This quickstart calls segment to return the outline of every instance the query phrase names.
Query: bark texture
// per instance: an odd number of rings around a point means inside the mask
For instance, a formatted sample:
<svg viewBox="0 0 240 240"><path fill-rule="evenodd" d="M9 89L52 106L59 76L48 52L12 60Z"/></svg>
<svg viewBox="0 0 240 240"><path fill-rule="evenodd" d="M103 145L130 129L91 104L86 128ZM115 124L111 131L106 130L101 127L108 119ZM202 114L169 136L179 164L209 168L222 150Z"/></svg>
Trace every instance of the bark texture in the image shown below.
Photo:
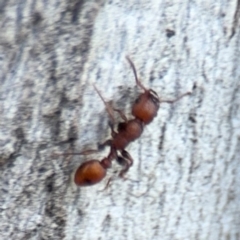
<svg viewBox="0 0 240 240"><path fill-rule="evenodd" d="M240 2L236 0L198 0L194 1L174 0L136 0L124 1L116 0L86 1L78 0L62 1L11 0L0 2L0 179L0 239L44 239L119 240L123 239L200 240L240 240L240 60ZM93 89L94 82L107 100L112 100L114 106L123 110L131 118L131 105L141 91L136 86L132 71L126 59L126 55L130 56L144 85L155 90L163 100L176 98L180 94L191 91L191 95L184 98L172 105L163 102L155 120L146 127L140 139L129 145L128 149L135 161L124 180L117 177L117 173L121 167L114 163L105 180L93 187L79 188L74 185L72 178L75 169L86 159L101 159L108 154L108 150L87 156L55 157L55 153L78 152L95 147L110 137L107 114L103 103ZM100 193L110 176L116 176L107 190Z"/></svg>

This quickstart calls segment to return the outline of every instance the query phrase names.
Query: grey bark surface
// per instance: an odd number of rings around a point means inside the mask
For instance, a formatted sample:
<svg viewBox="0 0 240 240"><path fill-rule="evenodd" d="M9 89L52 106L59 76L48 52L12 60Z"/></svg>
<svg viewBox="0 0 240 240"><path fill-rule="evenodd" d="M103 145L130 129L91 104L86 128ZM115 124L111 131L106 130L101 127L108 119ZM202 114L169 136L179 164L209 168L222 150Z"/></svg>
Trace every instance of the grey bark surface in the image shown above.
<svg viewBox="0 0 240 240"><path fill-rule="evenodd" d="M79 239L83 240L157 239L166 240L181 239L240 240L240 46L239 1L216 1L210 0L188 1L153 0L129 1L73 1L61 1L9 0L0 3L0 169L0 239ZM117 177L121 167L114 163L105 180L92 187L81 188L74 185L72 177L77 167L88 159L103 159L110 149L87 156L55 157L56 153L78 152L88 149L96 149L98 144L110 138L107 114L103 103L93 88L94 82L108 102L112 100L114 106L121 109L131 118L131 105L141 91L136 85L132 71L126 59L126 55L130 56L145 87L154 89L162 100L175 98L181 94L191 90L192 94L173 104L162 103L157 116L152 123L146 126L140 139L130 144L127 149L135 160L124 180ZM110 176L115 176L108 189L101 192Z"/></svg>

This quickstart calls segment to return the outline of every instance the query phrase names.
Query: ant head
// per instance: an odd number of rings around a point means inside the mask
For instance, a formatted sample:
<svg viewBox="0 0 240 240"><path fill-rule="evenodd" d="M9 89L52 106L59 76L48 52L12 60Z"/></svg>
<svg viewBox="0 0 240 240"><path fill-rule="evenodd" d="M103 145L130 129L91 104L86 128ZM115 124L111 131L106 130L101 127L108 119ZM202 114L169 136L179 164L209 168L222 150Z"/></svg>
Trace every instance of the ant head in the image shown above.
<svg viewBox="0 0 240 240"><path fill-rule="evenodd" d="M151 90L148 90L143 93L137 98L132 107L132 115L141 120L145 124L149 124L157 114L159 108L160 102L158 96L156 92L150 89Z"/></svg>
<svg viewBox="0 0 240 240"><path fill-rule="evenodd" d="M139 80L137 76L137 73L134 65L130 58L127 55L126 58L131 66L133 70L136 82L137 85L144 90L144 93L140 94L140 96L138 97L133 105L132 110L132 115L139 119L145 124L146 124L150 123L157 114L159 107L159 102L160 104L159 98L157 94L154 90L150 89L146 89Z"/></svg>
<svg viewBox="0 0 240 240"><path fill-rule="evenodd" d="M75 184L79 186L90 186L100 182L106 175L106 170L99 160L90 160L80 165L75 174L74 179Z"/></svg>

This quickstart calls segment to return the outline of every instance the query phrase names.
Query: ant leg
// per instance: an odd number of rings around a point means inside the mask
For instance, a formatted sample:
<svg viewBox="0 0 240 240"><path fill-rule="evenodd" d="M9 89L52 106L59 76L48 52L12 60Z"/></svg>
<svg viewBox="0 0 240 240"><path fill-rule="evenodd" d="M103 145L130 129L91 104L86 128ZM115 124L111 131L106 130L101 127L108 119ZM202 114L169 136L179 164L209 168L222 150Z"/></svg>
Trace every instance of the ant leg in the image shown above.
<svg viewBox="0 0 240 240"><path fill-rule="evenodd" d="M175 99L173 100L160 100L160 103L164 103L162 102L166 103L170 103L171 104L179 100L183 97L191 94L191 92L187 92L187 93L181 95Z"/></svg>
<svg viewBox="0 0 240 240"><path fill-rule="evenodd" d="M62 154L55 153L54 152L53 157L65 156L78 155L87 155L99 152L99 150L91 149L90 149L77 153L60 153Z"/></svg>
<svg viewBox="0 0 240 240"><path fill-rule="evenodd" d="M123 157L123 158L125 161L125 167L120 171L119 176L123 178L125 173L127 172L132 165L133 163L133 159L129 153L125 150L122 150L121 153Z"/></svg>
<svg viewBox="0 0 240 240"><path fill-rule="evenodd" d="M110 152L107 158L110 160L112 160L116 158L117 158L117 152L115 148L111 147Z"/></svg>
<svg viewBox="0 0 240 240"><path fill-rule="evenodd" d="M117 133L114 129L114 123L113 122L109 122L109 126L111 130L111 134L112 138L115 138L117 134Z"/></svg>
<svg viewBox="0 0 240 240"><path fill-rule="evenodd" d="M102 144L98 144L98 149L101 150L105 148L107 146L111 146L112 142L112 139L109 139L107 140L103 143ZM111 129L111 135L113 139L114 139L117 134L117 132L115 132L113 123L111 122L109 122L109 126Z"/></svg>
<svg viewBox="0 0 240 240"><path fill-rule="evenodd" d="M118 156L116 158L117 163L122 166L125 166L126 162L126 159L122 158L124 157Z"/></svg>
<svg viewBox="0 0 240 240"><path fill-rule="evenodd" d="M124 113L120 110L118 109L114 109L114 111L118 112L118 113L120 116L124 121L125 122L120 122L118 125L118 132L124 131L122 132L126 131L126 127L127 127L128 120ZM113 137L114 139L114 136Z"/></svg>
<svg viewBox="0 0 240 240"><path fill-rule="evenodd" d="M106 186L101 190L97 191L100 192L102 192L106 190L107 190L110 185L110 184L113 180L113 177L110 177L107 182Z"/></svg>
<svg viewBox="0 0 240 240"><path fill-rule="evenodd" d="M118 112L121 118L126 122L128 121L127 117L125 115L122 111L123 110L116 109L112 109L117 112Z"/></svg>
<svg viewBox="0 0 240 240"><path fill-rule="evenodd" d="M110 153L108 157L110 159L117 158L118 163L125 166L124 169L122 169L119 175L119 176L123 178L124 176L124 175L132 165L133 164L133 160L129 153L127 151L123 150L122 149L121 153L123 157L117 156L117 154L116 149L112 148L111 149ZM104 189L99 191L99 192L103 192L103 191L107 190L110 185L110 184L113 180L113 177L110 177L108 180L106 185Z"/></svg>
<svg viewBox="0 0 240 240"><path fill-rule="evenodd" d="M104 142L100 144L98 144L98 150L102 151L100 150L102 150L107 146L111 146L112 140L110 139L108 140L107 140Z"/></svg>
<svg viewBox="0 0 240 240"><path fill-rule="evenodd" d="M117 157L117 153L115 148L111 147L110 153L109 154L107 158L106 157L107 161L107 162L111 161L115 158ZM104 189L99 191L99 192L103 192L104 191L108 188L110 184L113 180L113 177L110 177L108 180L106 185ZM109 165L108 168L110 167Z"/></svg>
<svg viewBox="0 0 240 240"><path fill-rule="evenodd" d="M131 156L126 150L122 150L121 153L124 158L129 160L130 162L130 166L132 166L133 162L133 158Z"/></svg>

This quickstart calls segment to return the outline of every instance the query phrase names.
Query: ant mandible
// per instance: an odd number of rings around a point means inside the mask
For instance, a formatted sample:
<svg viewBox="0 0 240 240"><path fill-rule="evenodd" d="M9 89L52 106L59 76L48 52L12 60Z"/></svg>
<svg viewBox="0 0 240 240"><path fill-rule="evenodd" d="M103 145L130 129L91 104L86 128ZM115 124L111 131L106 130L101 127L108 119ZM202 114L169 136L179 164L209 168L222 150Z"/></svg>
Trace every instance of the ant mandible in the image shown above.
<svg viewBox="0 0 240 240"><path fill-rule="evenodd" d="M103 147L107 145L110 146L110 151L109 155L100 161L98 160L90 160L80 165L75 174L74 180L76 185L83 186L90 186L95 184L101 181L106 175L107 169L111 167L111 163L113 159L117 158L124 162L125 167L121 171L119 175L121 178L126 173L133 164L133 160L129 153L125 149L128 144L133 141L140 137L143 131L145 125L150 123L157 114L161 102L172 103L177 101L183 97L190 94L190 91L184 94L173 100L168 100L160 101L159 97L155 91L151 89L146 89L138 79L136 70L134 64L128 56L126 58L130 64L134 74L136 83L138 86L144 90L144 93L140 94L134 103L132 107L132 115L136 118L128 120L121 110L113 108L106 102L94 84L94 87L100 97L104 103L107 111L110 117L110 124L112 139L108 140L99 146L99 148ZM113 113L114 111L118 112L120 116L124 121L119 123L117 129L117 133L114 129L114 120ZM121 157L117 156L117 151L121 152Z"/></svg>

